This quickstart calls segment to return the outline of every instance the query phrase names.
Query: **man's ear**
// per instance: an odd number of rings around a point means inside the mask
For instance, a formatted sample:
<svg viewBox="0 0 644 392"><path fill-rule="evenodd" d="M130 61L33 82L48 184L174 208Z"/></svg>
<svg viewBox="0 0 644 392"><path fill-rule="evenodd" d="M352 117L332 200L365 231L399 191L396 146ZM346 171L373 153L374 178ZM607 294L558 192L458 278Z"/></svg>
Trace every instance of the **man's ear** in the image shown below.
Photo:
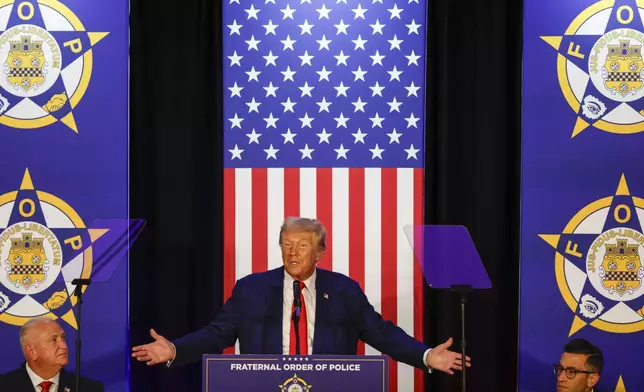
<svg viewBox="0 0 644 392"><path fill-rule="evenodd" d="M28 358L34 360L37 358L37 354L34 346L30 344L26 344L24 348L24 351L27 357Z"/></svg>
<svg viewBox="0 0 644 392"><path fill-rule="evenodd" d="M587 386L590 388L594 387L599 381L600 377L601 376L597 373L593 373L589 375L587 382Z"/></svg>

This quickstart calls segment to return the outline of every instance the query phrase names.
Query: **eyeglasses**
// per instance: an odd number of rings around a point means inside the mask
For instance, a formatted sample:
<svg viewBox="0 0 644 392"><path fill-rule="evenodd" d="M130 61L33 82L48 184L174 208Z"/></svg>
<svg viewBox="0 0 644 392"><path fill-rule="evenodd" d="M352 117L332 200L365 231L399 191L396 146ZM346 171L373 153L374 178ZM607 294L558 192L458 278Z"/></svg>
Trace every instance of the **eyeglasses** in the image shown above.
<svg viewBox="0 0 644 392"><path fill-rule="evenodd" d="M554 373L558 376L560 375L562 371L565 371L566 377L571 380L575 378L579 373L586 374L592 374L596 372L590 371L579 370L574 368L568 367L570 368L564 368L559 364L554 364L553 367Z"/></svg>

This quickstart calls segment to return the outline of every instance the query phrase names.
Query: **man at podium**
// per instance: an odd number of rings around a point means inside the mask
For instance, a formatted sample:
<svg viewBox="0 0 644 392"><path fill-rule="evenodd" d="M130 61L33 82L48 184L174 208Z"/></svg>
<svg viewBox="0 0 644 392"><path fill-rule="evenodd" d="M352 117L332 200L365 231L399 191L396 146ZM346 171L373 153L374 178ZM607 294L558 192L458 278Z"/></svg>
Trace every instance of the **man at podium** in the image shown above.
<svg viewBox="0 0 644 392"><path fill-rule="evenodd" d="M452 338L432 349L407 334L391 322L385 320L376 312L357 282L344 275L315 267L325 252L326 232L320 221L306 218L287 218L281 228L279 238L282 253L283 267L247 276L237 282L230 297L212 322L201 329L171 342L151 329L152 343L133 347L132 357L149 365L164 363L168 366L199 362L204 354L219 353L239 340L241 354L265 354L300 355L315 354L356 355L359 339L396 360L427 371L434 369L451 374L461 369L461 354L448 350L452 343ZM470 358L466 356L466 366L470 366Z"/></svg>

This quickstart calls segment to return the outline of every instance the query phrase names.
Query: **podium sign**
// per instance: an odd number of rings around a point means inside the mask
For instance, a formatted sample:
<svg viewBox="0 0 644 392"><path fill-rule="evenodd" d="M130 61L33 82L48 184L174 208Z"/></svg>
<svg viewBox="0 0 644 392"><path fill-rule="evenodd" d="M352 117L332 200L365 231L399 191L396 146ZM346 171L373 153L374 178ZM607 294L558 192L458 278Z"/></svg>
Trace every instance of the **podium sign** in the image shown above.
<svg viewBox="0 0 644 392"><path fill-rule="evenodd" d="M378 392L388 392L388 361L386 356L337 356L321 355L299 356L267 355L204 355L202 362L203 366L202 392L222 391L264 391L305 392L310 390L320 392L336 392L354 390L358 385L360 390Z"/></svg>

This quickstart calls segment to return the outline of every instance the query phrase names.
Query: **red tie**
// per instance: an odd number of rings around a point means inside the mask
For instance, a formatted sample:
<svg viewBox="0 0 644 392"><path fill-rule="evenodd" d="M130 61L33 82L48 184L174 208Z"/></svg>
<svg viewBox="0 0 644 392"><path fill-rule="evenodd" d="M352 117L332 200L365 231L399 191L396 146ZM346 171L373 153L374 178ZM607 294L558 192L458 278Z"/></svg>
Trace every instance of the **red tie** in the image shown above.
<svg viewBox="0 0 644 392"><path fill-rule="evenodd" d="M300 342L300 355L307 355L308 348L307 329L307 321L305 301L304 299L303 292L306 287L304 283L305 282L301 282L301 291L300 295L301 307L299 324L298 326ZM294 322L291 321L290 334L290 346L289 355L296 355L296 344L295 335ZM292 308L292 312L296 311L295 310L294 305Z"/></svg>
<svg viewBox="0 0 644 392"><path fill-rule="evenodd" d="M44 381L39 384L39 385L41 388L42 392L49 392L50 390L50 388L53 384L53 382L49 381Z"/></svg>

